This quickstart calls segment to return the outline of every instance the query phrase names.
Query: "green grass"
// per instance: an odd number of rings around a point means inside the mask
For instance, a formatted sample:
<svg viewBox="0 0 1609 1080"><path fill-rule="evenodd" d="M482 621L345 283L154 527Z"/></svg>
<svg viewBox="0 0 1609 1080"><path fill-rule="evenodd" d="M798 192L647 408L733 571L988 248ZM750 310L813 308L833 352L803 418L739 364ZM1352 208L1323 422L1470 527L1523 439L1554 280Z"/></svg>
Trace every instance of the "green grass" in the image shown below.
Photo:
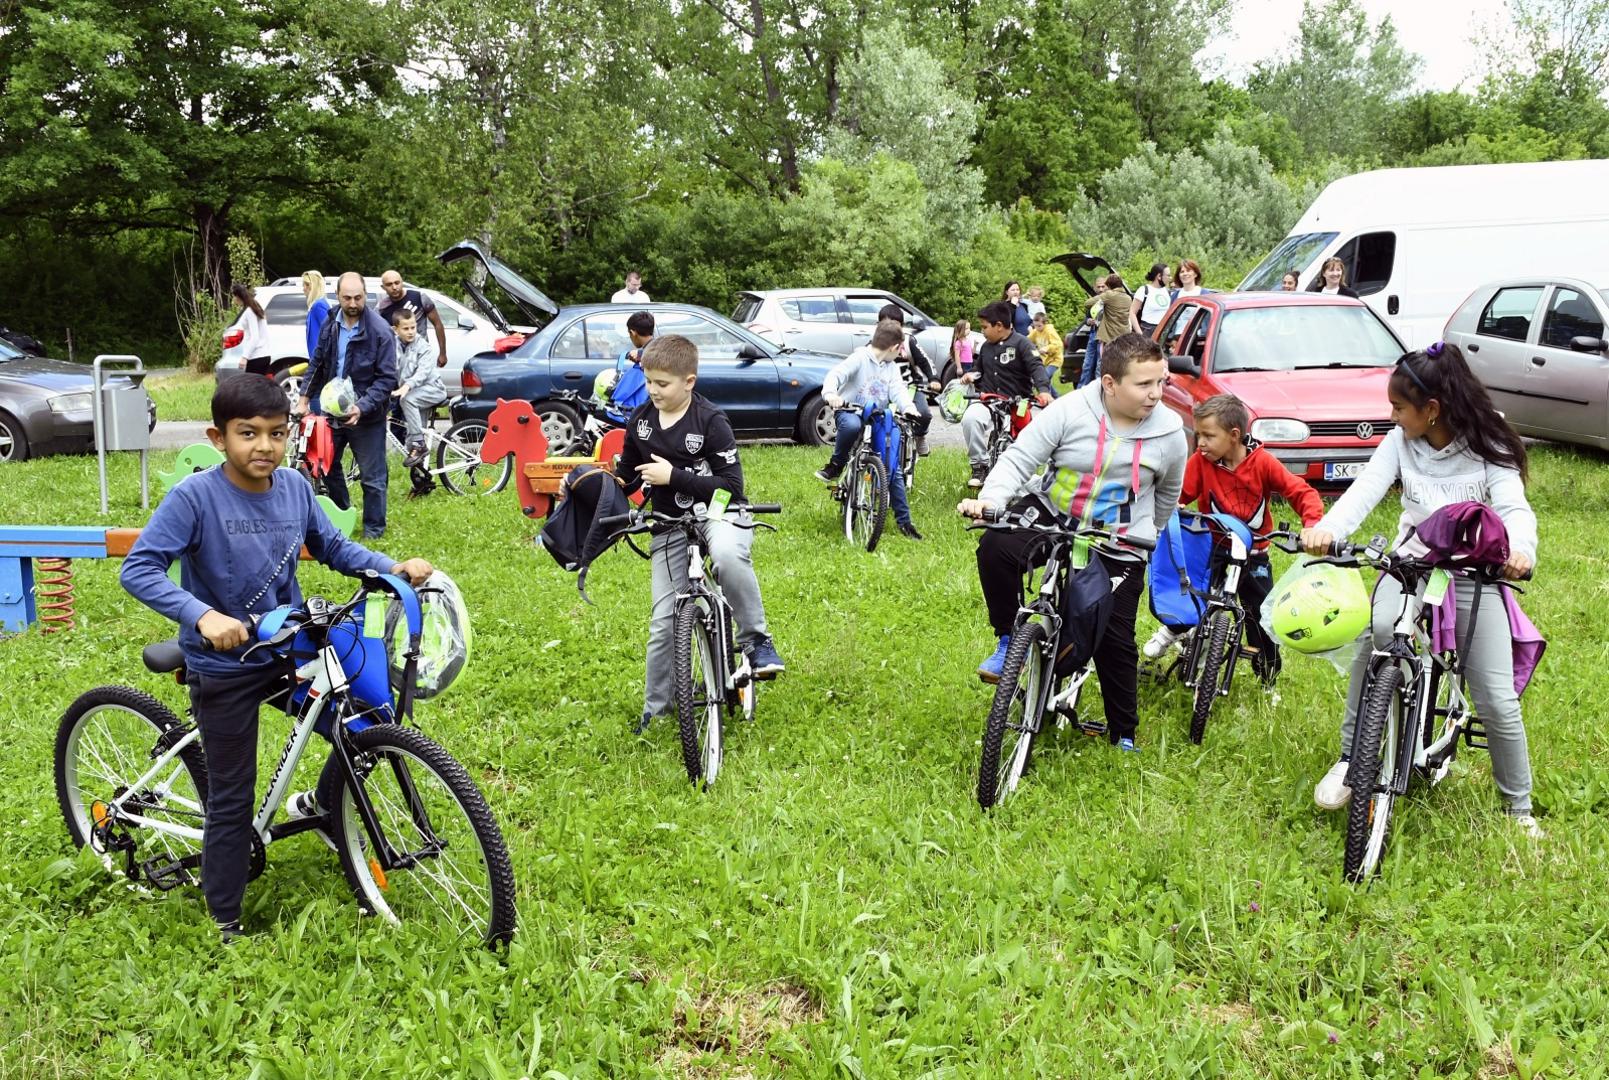
<svg viewBox="0 0 1609 1080"><path fill-rule="evenodd" d="M973 568L973 539L951 512L965 466L953 450L924 462L913 504L926 544L891 536L874 556L848 549L816 481L819 452L767 446L744 451L753 496L785 503L780 533L759 538L755 559L788 674L762 691L756 725L731 732L720 784L702 796L686 784L671 723L635 740L649 571L623 547L606 555L588 580L595 608L530 540L512 496L393 503L389 553L426 555L456 576L473 608L476 652L464 681L420 710L420 720L481 782L510 842L519 884L520 937L501 957L360 920L332 855L310 835L277 845L247 897L248 942L221 951L197 892L137 897L70 852L50 779L56 719L81 690L127 680L181 706L174 684L142 673L137 649L170 629L118 590L115 563L77 563L79 628L64 636L25 635L0 643L0 837L0 1077L676 1076L1193 1077L1603 1076L1609 1055L1606 923L1609 756L1601 749L1606 638L1609 471L1601 454L1538 447L1531 489L1542 521L1542 565L1525 604L1554 644L1525 702L1546 841L1527 843L1501 819L1484 754L1462 755L1449 782L1403 802L1381 880L1363 890L1339 882L1342 818L1314 810L1310 787L1333 759L1344 681L1328 665L1290 657L1277 699L1242 678L1199 748L1188 743L1183 691L1143 685L1140 755L1125 756L1080 735L1050 739L1016 799L989 816L972 799L988 692L971 672L990 645ZM7 469L0 522L96 523L92 459L51 459ZM131 459L117 456L111 524L139 524ZM347 586L323 568L304 570L305 588L342 597ZM264 756L278 752L285 722L264 722Z"/></svg>
<svg viewBox="0 0 1609 1080"><path fill-rule="evenodd" d="M156 404L159 421L182 420L210 420L210 402L216 385L212 373L202 374L179 369L156 372L146 380L145 385Z"/></svg>

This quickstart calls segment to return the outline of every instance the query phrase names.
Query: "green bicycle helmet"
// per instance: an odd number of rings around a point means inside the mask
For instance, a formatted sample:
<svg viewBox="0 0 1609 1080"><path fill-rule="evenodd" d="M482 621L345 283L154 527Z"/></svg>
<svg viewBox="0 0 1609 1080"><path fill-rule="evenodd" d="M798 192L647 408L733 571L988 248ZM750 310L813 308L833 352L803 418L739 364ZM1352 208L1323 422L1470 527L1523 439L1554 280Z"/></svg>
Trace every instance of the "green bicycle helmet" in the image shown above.
<svg viewBox="0 0 1609 1080"><path fill-rule="evenodd" d="M970 384L964 383L959 379L954 379L945 385L938 397L938 402L941 414L945 420L951 423L958 423L970 402L977 397L977 390Z"/></svg>
<svg viewBox="0 0 1609 1080"><path fill-rule="evenodd" d="M596 404L606 406L611 403L611 396L621 374L615 369L605 369L597 374L594 380L592 399Z"/></svg>
<svg viewBox="0 0 1609 1080"><path fill-rule="evenodd" d="M1272 601L1271 627L1279 642L1307 654L1327 652L1352 642L1369 624L1371 619L1370 599L1359 572L1327 563L1308 563L1283 576Z"/></svg>

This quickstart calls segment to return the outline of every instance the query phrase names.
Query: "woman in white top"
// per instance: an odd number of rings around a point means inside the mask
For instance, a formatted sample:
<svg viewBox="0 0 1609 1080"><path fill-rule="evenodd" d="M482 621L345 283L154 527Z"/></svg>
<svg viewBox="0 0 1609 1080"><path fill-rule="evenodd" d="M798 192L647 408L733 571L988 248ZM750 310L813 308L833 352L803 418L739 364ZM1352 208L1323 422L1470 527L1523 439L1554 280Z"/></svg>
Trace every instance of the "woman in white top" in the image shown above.
<svg viewBox="0 0 1609 1080"><path fill-rule="evenodd" d="M1194 259L1184 259L1179 262L1174 278L1172 297L1198 295L1203 292L1201 267Z"/></svg>
<svg viewBox="0 0 1609 1080"><path fill-rule="evenodd" d="M245 370L252 374L269 375L271 365L268 347L266 322L262 307L255 298L253 290L244 284L234 283L231 288L234 299L244 312L237 325L243 330L244 336L240 346L245 359Z"/></svg>
<svg viewBox="0 0 1609 1080"><path fill-rule="evenodd" d="M1338 295L1356 298L1357 294L1353 289L1347 286L1345 278L1345 264L1341 259L1333 257L1326 260L1321 269L1320 279L1322 286L1318 291L1324 294Z"/></svg>
<svg viewBox="0 0 1609 1080"><path fill-rule="evenodd" d="M1147 337L1151 336L1155 327L1161 320L1171 302L1168 284L1168 264L1159 262L1152 265L1146 276L1144 284L1135 292L1129 315L1130 329Z"/></svg>

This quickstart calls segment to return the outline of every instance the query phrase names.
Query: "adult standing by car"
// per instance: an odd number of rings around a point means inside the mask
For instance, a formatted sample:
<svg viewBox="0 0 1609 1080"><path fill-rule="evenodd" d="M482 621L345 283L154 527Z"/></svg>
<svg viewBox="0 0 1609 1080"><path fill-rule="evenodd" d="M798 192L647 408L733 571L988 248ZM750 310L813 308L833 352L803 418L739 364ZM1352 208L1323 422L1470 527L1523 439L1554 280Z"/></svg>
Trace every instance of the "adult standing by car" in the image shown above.
<svg viewBox="0 0 1609 1080"><path fill-rule="evenodd" d="M1346 271L1344 262L1338 258L1332 257L1323 262L1319 280L1322 284L1314 291L1321 293L1356 298L1358 294L1346 284Z"/></svg>
<svg viewBox="0 0 1609 1080"><path fill-rule="evenodd" d="M262 307L255 298L253 290L243 283L237 282L231 285L232 296L242 310L239 326L244 332L240 347L247 373L266 376L270 374L271 362L268 349L266 321Z"/></svg>
<svg viewBox="0 0 1609 1080"><path fill-rule="evenodd" d="M1012 316L1011 328L1014 332L1026 338L1032 327L1031 313L1028 304L1023 298L1021 286L1018 281L1012 280L1006 283L1002 291L1001 300L1009 304Z"/></svg>
<svg viewBox="0 0 1609 1080"><path fill-rule="evenodd" d="M330 417L334 455L326 481L328 495L342 510L351 506L343 466L344 450L350 445L360 473L363 494L363 538L376 540L384 535L386 520L386 491L388 479L384 423L397 382L395 339L389 324L367 305L366 288L361 274L349 271L338 279L337 296L340 312L323 327L310 365L299 410L305 413L317 400L325 384L333 379L350 378L355 399L342 417Z"/></svg>
<svg viewBox="0 0 1609 1080"><path fill-rule="evenodd" d="M1284 291L1293 292L1297 291L1299 284L1299 275L1297 271L1293 269L1285 272L1282 276L1279 291Z"/></svg>
<svg viewBox="0 0 1609 1080"><path fill-rule="evenodd" d="M403 312L411 312L422 335L426 320L433 326L439 352L435 362L437 367L444 367L447 363L447 344L444 326L434 301L417 289L405 288L401 274L394 270L386 270L381 277L382 298L377 307L377 314L391 327Z"/></svg>
<svg viewBox="0 0 1609 1080"><path fill-rule="evenodd" d="M610 303L651 303L648 295L641 287L642 278L639 271L632 269L625 274L624 287L613 294L610 299Z"/></svg>
<svg viewBox="0 0 1609 1080"><path fill-rule="evenodd" d="M1171 298L1168 286L1168 265L1159 261L1151 266L1141 287L1134 295L1129 314L1129 329L1146 337L1152 337L1156 325L1160 323L1171 302Z"/></svg>
<svg viewBox="0 0 1609 1080"><path fill-rule="evenodd" d="M1192 259L1184 259L1179 262L1174 277L1174 287L1170 295L1170 301L1181 296L1194 296L1203 293L1202 273L1199 263Z"/></svg>
<svg viewBox="0 0 1609 1080"><path fill-rule="evenodd" d="M306 299L307 309L305 326L306 338L306 355L310 360L313 356L323 327L331 312L331 307L325 295L326 289L325 279L321 272L314 270L308 270L301 275L302 288Z"/></svg>
<svg viewBox="0 0 1609 1080"><path fill-rule="evenodd" d="M1090 336L1078 384L1079 388L1096 380L1100 369L1100 355L1105 346L1129 331L1129 322L1133 308L1133 303L1121 275L1114 272L1104 279L1104 287L1091 309L1091 316L1096 325Z"/></svg>

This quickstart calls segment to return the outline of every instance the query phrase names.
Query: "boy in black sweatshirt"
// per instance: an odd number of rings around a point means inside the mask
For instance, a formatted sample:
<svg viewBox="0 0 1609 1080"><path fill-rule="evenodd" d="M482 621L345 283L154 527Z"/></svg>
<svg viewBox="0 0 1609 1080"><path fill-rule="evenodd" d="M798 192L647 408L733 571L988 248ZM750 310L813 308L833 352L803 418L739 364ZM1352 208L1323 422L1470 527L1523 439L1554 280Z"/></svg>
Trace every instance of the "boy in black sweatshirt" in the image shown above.
<svg viewBox="0 0 1609 1080"><path fill-rule="evenodd" d="M733 503L743 500L743 475L733 432L724 413L693 389L697 381L698 347L680 334L656 337L643 351L641 363L650 400L636 409L627 421L627 439L616 471L630 493L642 486L646 505L662 513L681 514L699 504L709 504L718 489L727 490ZM703 525L706 547L738 625L738 639L756 679L772 679L785 668L767 632L763 603L751 559L753 531L719 519ZM668 713L672 704L674 665L672 636L675 598L687 581L687 544L681 530L657 531L651 545L651 616L646 658L644 709L637 730L640 734L654 716Z"/></svg>
<svg viewBox="0 0 1609 1080"><path fill-rule="evenodd" d="M973 383L980 394L994 394L1017 398L1033 398L1042 406L1048 406L1052 400L1049 374L1033 344L1022 334L1014 330L1011 306L1004 301L995 301L983 307L978 313L985 344L979 350L971 371L961 377L963 382ZM977 401L970 403L962 416L961 424L971 466L969 488L980 488L991 463L987 460L991 421L990 410ZM1014 433L1024 425L1013 422Z"/></svg>

